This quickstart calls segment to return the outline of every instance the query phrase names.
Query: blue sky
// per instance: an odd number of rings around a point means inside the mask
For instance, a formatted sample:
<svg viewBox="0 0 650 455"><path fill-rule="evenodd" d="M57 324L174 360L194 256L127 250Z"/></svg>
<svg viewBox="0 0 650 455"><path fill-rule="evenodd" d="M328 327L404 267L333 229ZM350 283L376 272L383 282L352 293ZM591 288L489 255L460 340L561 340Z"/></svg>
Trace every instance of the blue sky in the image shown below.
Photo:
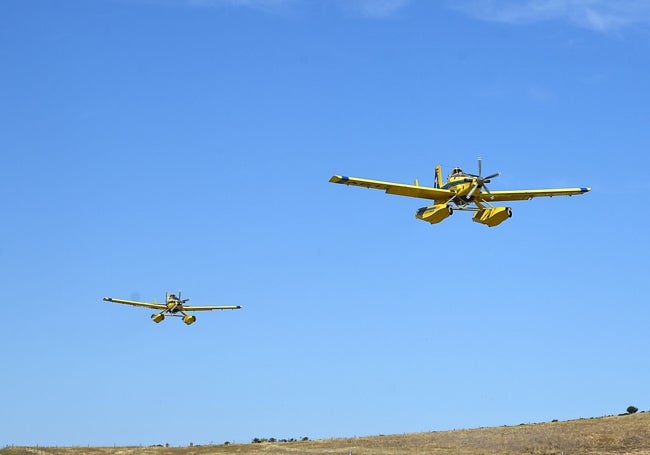
<svg viewBox="0 0 650 455"><path fill-rule="evenodd" d="M631 404L647 411L650 370L647 360L649 216L643 205L650 141L650 8L634 1L549 1L137 0L4 1L0 3L0 132L2 213L0 271L5 309L0 337L4 350L0 389L0 444L86 445L249 442L253 437L326 438L506 425L620 413ZM436 226L416 220L413 213L427 202L327 183L332 173L431 185L435 164L474 171L480 155L485 173L502 172L490 189L592 186L589 195L512 203L514 217L493 230L472 222L468 213L458 213ZM191 328L174 319L153 325L148 310L101 302L104 296L161 300L166 290L180 290L196 304L240 304L242 311L200 314Z"/></svg>

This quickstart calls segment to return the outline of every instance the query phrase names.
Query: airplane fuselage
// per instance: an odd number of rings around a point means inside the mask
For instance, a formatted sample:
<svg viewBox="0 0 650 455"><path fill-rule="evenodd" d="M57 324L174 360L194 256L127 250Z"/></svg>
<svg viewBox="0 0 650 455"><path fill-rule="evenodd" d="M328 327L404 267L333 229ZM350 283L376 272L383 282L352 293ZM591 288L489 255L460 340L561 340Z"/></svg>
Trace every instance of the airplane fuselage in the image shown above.
<svg viewBox="0 0 650 455"><path fill-rule="evenodd" d="M458 206L463 206L472 201L475 200L475 196L481 194L481 188L480 186L474 189L477 182L477 178L467 175L459 175L455 176L450 176L445 184L440 188L449 190L455 193L456 197L451 200Z"/></svg>
<svg viewBox="0 0 650 455"><path fill-rule="evenodd" d="M461 196L468 194L471 189L474 185L475 179L468 176L464 177L453 177L449 178L446 184L441 188L450 190Z"/></svg>
<svg viewBox="0 0 650 455"><path fill-rule="evenodd" d="M166 305L166 311L167 311L174 314L182 311L183 309L183 305L181 301L173 299L168 299Z"/></svg>

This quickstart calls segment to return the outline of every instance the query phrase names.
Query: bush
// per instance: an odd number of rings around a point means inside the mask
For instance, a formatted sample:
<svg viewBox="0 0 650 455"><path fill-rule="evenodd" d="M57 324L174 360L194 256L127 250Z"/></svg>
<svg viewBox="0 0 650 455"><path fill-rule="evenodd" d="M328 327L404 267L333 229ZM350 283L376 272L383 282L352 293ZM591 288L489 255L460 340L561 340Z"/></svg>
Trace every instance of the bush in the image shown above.
<svg viewBox="0 0 650 455"><path fill-rule="evenodd" d="M627 413L629 414L633 414L637 412L638 410L638 408L634 406L629 406L627 409Z"/></svg>

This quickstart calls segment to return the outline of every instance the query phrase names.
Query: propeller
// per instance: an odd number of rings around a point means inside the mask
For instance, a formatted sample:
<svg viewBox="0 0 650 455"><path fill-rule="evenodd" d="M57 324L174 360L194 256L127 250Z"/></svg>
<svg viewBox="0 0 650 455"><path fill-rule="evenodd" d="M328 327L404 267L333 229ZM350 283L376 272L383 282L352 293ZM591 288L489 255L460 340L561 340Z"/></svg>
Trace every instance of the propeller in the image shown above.
<svg viewBox="0 0 650 455"><path fill-rule="evenodd" d="M491 193L489 189L486 184L491 182L491 179L500 175L499 171L486 177L482 177L482 161L480 157L478 159L478 175L468 173L468 175L474 178L472 179L467 179L467 182L474 182L474 185L467 195L464 197L468 200L471 199L473 195L477 189L484 189L491 197Z"/></svg>
<svg viewBox="0 0 650 455"><path fill-rule="evenodd" d="M179 290L178 294L178 298L179 302L183 304L190 300L189 298L183 300L181 297L181 292L183 291Z"/></svg>

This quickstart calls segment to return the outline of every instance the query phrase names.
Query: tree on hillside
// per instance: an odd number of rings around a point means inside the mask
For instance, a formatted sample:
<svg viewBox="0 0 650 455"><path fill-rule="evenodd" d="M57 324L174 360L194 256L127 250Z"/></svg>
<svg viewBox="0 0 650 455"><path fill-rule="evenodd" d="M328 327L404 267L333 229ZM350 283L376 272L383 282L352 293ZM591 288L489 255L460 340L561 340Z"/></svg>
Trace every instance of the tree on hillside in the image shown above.
<svg viewBox="0 0 650 455"><path fill-rule="evenodd" d="M634 406L629 406L627 409L627 413L629 414L633 414L637 412L638 410L638 408Z"/></svg>

